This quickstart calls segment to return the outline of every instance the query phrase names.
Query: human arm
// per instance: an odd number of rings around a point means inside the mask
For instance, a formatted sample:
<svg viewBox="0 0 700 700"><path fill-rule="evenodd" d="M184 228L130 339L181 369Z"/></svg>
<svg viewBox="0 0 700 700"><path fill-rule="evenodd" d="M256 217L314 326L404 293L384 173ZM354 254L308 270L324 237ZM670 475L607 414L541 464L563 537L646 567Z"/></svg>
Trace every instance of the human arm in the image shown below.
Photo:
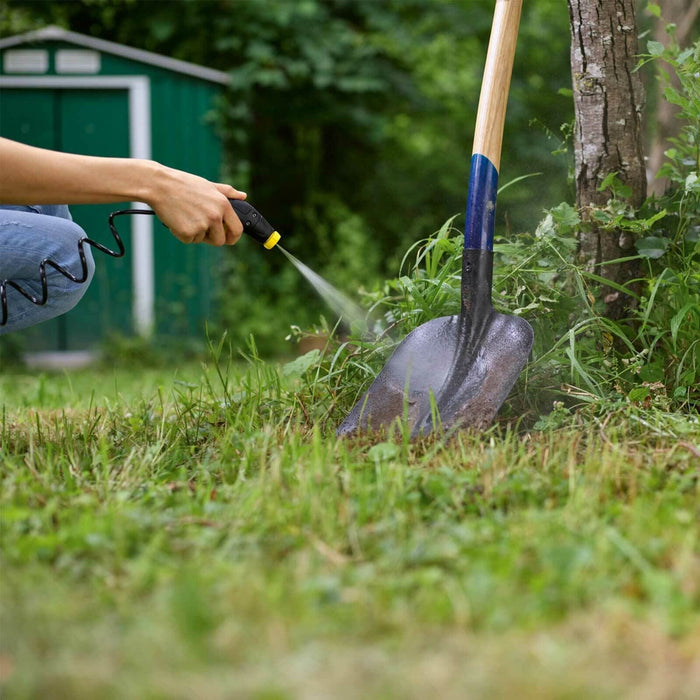
<svg viewBox="0 0 700 700"><path fill-rule="evenodd" d="M0 202L7 204L80 204L140 201L152 207L158 217L181 242L188 243L206 242L214 245L235 244L242 234L242 224L231 207L229 199L245 199L246 195L229 185L211 182L203 178L147 160L77 155L37 148L0 137Z"/></svg>

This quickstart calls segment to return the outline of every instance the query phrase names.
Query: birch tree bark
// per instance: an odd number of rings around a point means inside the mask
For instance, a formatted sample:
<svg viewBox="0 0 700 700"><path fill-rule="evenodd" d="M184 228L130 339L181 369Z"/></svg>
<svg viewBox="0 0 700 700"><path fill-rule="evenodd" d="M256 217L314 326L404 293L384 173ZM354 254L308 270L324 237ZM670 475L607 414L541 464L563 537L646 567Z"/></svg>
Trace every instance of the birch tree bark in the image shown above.
<svg viewBox="0 0 700 700"><path fill-rule="evenodd" d="M641 127L644 92L641 77L634 69L637 62L637 26L634 0L568 0L571 32L571 61L575 116L574 144L577 203L586 224L580 235L580 258L590 270L613 281L622 282L630 277L631 271L621 264L598 266L602 263L630 254L634 243L628 235L599 229L590 215L592 208L606 205L611 193L599 191L602 180L615 171L621 182L631 189L630 203L637 207L643 202L646 192L646 178ZM605 290L610 314L617 317L614 307L624 304L613 291Z"/></svg>

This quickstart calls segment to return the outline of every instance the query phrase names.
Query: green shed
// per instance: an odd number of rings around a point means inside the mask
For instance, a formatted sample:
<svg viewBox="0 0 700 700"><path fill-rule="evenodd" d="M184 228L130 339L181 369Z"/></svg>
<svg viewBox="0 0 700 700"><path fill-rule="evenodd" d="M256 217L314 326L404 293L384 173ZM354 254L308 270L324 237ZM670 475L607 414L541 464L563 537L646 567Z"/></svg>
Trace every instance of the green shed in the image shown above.
<svg viewBox="0 0 700 700"><path fill-rule="evenodd" d="M32 145L81 154L152 159L214 180L220 179L222 147L212 117L215 101L229 80L226 73L53 26L0 40L0 135ZM94 347L112 333L149 335L200 336L216 292L216 251L207 246L186 246L178 242L153 216L122 217L118 226L127 250L125 257L117 260L95 251L96 276L81 303L67 315L25 331L25 342L29 350L86 350ZM106 220L113 209L130 208L126 205L71 206L73 217L92 238L108 245L113 242Z"/></svg>

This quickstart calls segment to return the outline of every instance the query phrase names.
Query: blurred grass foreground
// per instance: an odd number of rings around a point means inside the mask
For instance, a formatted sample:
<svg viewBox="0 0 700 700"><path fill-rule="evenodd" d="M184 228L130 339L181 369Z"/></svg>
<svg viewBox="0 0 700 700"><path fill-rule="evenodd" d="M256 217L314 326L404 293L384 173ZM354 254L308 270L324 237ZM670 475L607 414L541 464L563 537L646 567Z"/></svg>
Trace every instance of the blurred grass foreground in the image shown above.
<svg viewBox="0 0 700 700"><path fill-rule="evenodd" d="M0 377L3 410L0 428L2 567L0 679L7 698L421 698L425 697L626 698L696 698L700 689L699 433L697 423L679 418L642 428L626 414L612 414L607 421L518 431L508 422L481 434L462 434L451 442L337 441L323 421L332 398L311 400L318 386L313 354L307 363L185 366L178 370L83 370L53 375L16 373Z"/></svg>

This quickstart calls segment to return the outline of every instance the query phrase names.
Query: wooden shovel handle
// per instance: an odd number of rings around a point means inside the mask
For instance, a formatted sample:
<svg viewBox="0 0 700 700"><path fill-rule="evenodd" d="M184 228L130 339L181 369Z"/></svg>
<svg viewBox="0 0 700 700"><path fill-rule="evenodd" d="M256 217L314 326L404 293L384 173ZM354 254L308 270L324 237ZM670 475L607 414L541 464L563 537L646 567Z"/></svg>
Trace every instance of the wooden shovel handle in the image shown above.
<svg viewBox="0 0 700 700"><path fill-rule="evenodd" d="M522 0L496 0L496 4L480 96L474 137L473 154L480 154L488 158L498 171L500 163L504 123L522 5Z"/></svg>

